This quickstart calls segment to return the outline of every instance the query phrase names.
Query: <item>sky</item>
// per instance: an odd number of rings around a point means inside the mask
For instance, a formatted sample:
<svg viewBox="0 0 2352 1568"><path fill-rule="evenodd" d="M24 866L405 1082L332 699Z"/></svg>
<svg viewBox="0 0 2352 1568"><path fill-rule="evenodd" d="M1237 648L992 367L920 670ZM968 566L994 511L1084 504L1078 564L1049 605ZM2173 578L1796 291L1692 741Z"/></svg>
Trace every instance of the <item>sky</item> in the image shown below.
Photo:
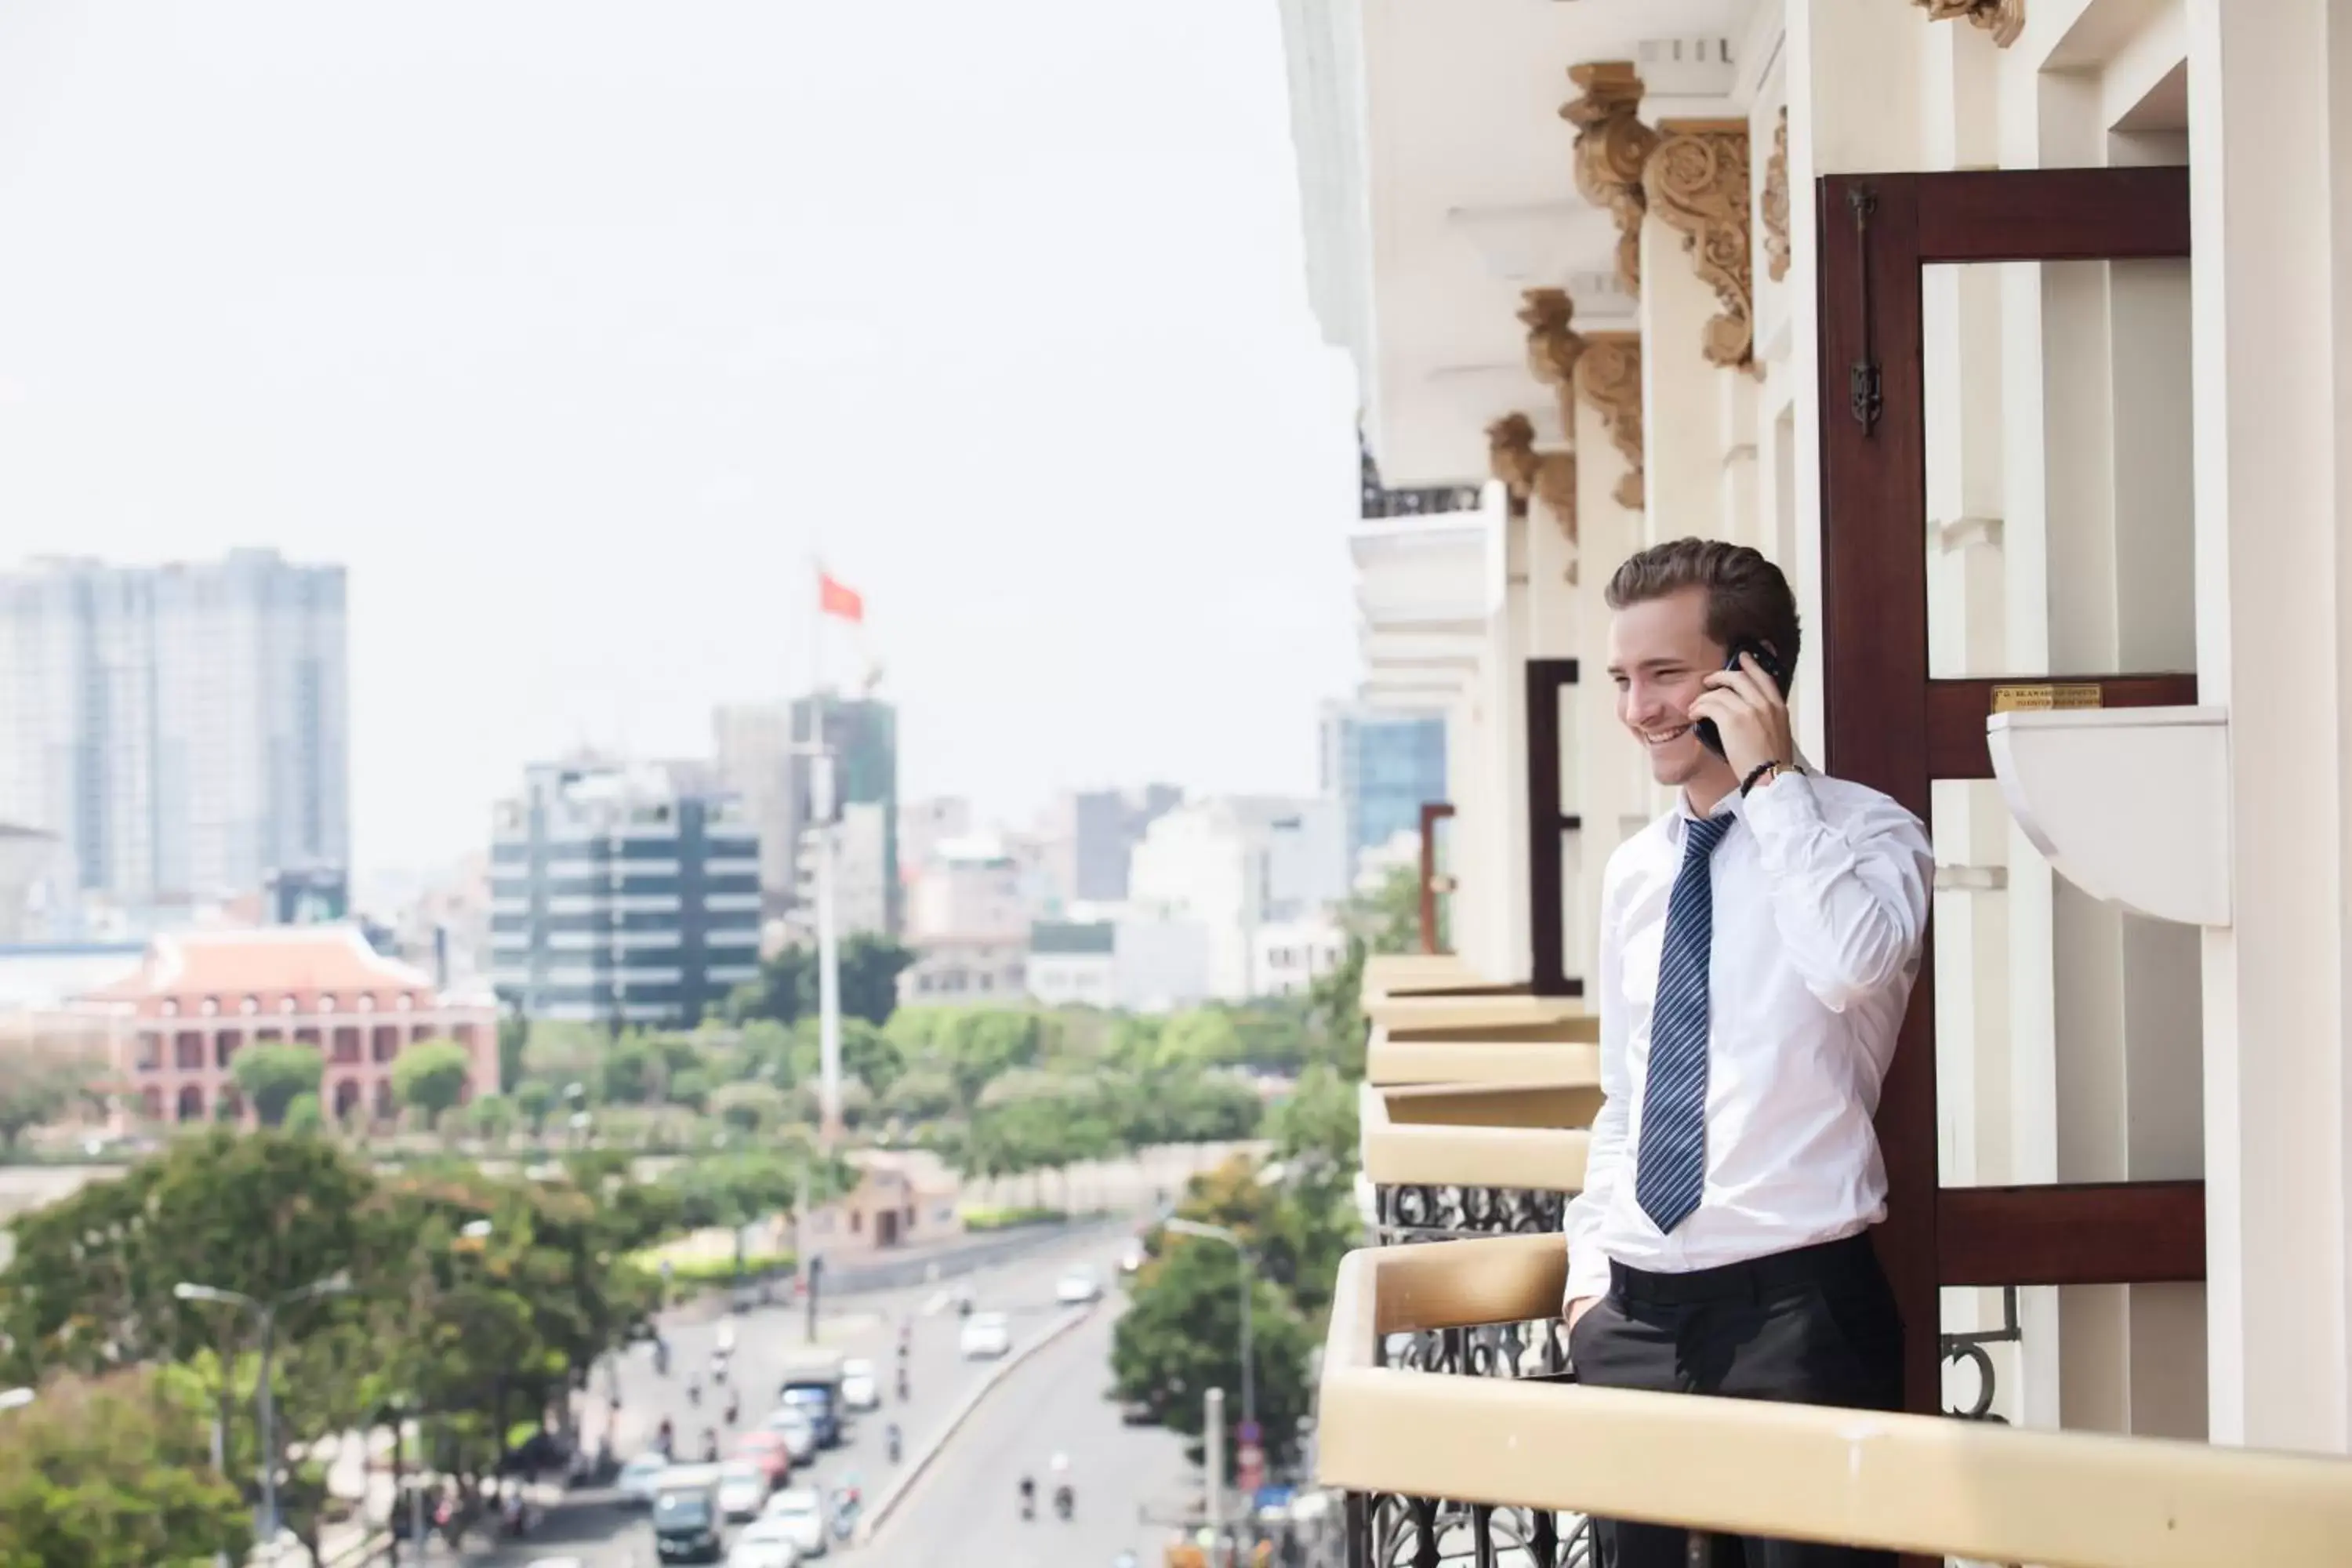
<svg viewBox="0 0 2352 1568"><path fill-rule="evenodd" d="M836 634L823 656L837 676L874 660L901 713L903 792L967 794L987 815L1024 819L1060 788L1165 779L1199 790L1314 788L1316 706L1357 679L1344 532L1355 511L1353 395L1345 360L1321 344L1306 302L1278 19L1264 0L410 0L363 6L304 0L12 0L0 14L0 562L63 552L134 562L200 558L252 544L350 569L354 858L361 872L433 868L478 847L525 762L589 744L655 756L707 754L712 706L797 691L811 671L812 556L866 596L864 647Z"/></svg>

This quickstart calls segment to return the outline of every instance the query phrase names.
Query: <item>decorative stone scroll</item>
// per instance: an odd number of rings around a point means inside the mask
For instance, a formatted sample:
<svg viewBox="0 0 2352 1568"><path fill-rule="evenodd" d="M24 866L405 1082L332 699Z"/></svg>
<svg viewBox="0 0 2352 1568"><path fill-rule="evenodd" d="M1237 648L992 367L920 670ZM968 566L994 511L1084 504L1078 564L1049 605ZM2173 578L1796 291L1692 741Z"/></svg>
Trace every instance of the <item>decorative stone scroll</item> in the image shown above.
<svg viewBox="0 0 2352 1568"><path fill-rule="evenodd" d="M1634 332L1598 332L1586 335L1574 371L1575 392L1598 412L1618 451L1626 460L1630 468L1612 491L1619 505L1640 510L1645 504L1641 337Z"/></svg>
<svg viewBox="0 0 2352 1568"><path fill-rule="evenodd" d="M1575 458L1568 451L1537 451L1535 426L1526 415L1515 412L1487 426L1491 471L1510 493L1515 515L1525 515L1530 500L1541 503L1571 549L1567 581L1576 582L1575 548L1578 542Z"/></svg>
<svg viewBox="0 0 2352 1568"><path fill-rule="evenodd" d="M1931 21L1963 19L1989 33L1997 46L2006 47L2017 41L2025 26L2025 0L1913 0L1915 4L1926 9Z"/></svg>
<svg viewBox="0 0 2352 1568"><path fill-rule="evenodd" d="M1640 228L1644 208L1643 169L1659 142L1659 133L1637 118L1643 86L1632 61L1599 61L1570 67L1569 76L1581 95L1561 107L1560 115L1577 127L1573 158L1576 184L1587 200L1612 212L1621 235L1615 257L1618 275L1629 293L1638 297L1640 287Z"/></svg>
<svg viewBox="0 0 2352 1568"><path fill-rule="evenodd" d="M1753 339L1750 221L1751 185L1747 124L1744 121L1666 121L1658 146L1643 169L1643 182L1649 210L1684 236L1684 247L1699 277L1712 287L1724 309L1706 327L1703 347L1707 361L1727 368L1746 367L1752 361Z"/></svg>
<svg viewBox="0 0 2352 1568"><path fill-rule="evenodd" d="M1553 389L1559 406L1562 431L1573 437L1573 375L1575 364L1583 349L1583 341L1572 329L1573 301L1566 291L1553 287L1524 289L1517 319L1528 330L1526 342L1529 374L1538 383Z"/></svg>
<svg viewBox="0 0 2352 1568"><path fill-rule="evenodd" d="M1769 279L1778 282L1784 279L1790 263L1790 197L1788 174L1788 112L1785 105L1779 113L1771 153L1768 159L1759 205L1764 232L1763 242Z"/></svg>

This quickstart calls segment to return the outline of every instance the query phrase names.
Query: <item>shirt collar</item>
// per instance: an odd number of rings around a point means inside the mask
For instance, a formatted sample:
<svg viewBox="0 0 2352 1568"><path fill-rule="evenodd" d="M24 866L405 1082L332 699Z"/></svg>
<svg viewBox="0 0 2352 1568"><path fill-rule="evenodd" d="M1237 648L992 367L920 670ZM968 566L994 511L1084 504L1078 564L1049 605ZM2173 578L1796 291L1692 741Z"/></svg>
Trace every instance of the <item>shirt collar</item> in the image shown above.
<svg viewBox="0 0 2352 1568"><path fill-rule="evenodd" d="M1686 794L1678 789L1674 795L1673 823L1673 840L1678 847L1686 841L1688 823L1697 819L1698 815L1692 810ZM1739 819L1743 815L1743 799L1736 789L1726 795L1711 814L1712 817Z"/></svg>

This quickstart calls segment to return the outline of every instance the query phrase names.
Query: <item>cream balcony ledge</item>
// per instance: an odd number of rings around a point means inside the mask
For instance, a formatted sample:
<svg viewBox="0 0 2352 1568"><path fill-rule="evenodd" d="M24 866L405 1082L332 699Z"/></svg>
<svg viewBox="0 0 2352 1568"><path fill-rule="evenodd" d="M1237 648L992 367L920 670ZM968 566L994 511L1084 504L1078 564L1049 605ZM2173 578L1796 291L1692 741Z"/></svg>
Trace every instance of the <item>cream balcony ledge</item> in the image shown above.
<svg viewBox="0 0 2352 1568"><path fill-rule="evenodd" d="M1525 993L1524 983L1493 983L1454 953L1376 953L1367 958L1359 994L1360 1004L1367 1005L1391 997L1439 996Z"/></svg>
<svg viewBox="0 0 2352 1568"><path fill-rule="evenodd" d="M1537 1086L1555 1089L1591 1088L1599 1083L1598 1047L1594 1044L1553 1040L1476 1040L1396 1041L1376 1036L1367 1052L1365 1080L1376 1088L1418 1085L1444 1086Z"/></svg>
<svg viewBox="0 0 2352 1568"><path fill-rule="evenodd" d="M1591 1119L1601 1100L1596 1089L1523 1086L1465 1089L1369 1089L1364 1095L1360 1142L1362 1167L1372 1192L1371 1222L1380 1243L1423 1242L1486 1234L1559 1234L1567 1201L1583 1186ZM1494 1116L1492 1124L1463 1119L1473 1115Z"/></svg>
<svg viewBox="0 0 2352 1568"><path fill-rule="evenodd" d="M1485 1032L1488 1037L1529 1037L1526 1031L1572 1030L1592 1020L1581 998L1541 997L1515 991L1477 994L1393 993L1377 997L1361 993L1360 1009L1370 1026L1421 1038L1448 1037L1444 1031ZM1569 1032L1558 1037L1583 1037Z"/></svg>
<svg viewBox="0 0 2352 1568"><path fill-rule="evenodd" d="M1556 1237L1508 1237L1355 1251L1341 1263L1330 1315L1319 1394L1318 1480L1345 1493L1349 1567L1475 1560L1554 1568L1569 1563L1586 1514L2054 1568L2201 1568L2241 1563L2285 1568L2342 1563L2352 1535L2352 1460L2141 1438L2015 1429L1975 1422L1573 1386L1556 1373L1492 1364L1476 1376L1433 1375L1396 1366L1391 1352L1454 1331L1554 1322L1565 1284L1566 1253Z"/></svg>

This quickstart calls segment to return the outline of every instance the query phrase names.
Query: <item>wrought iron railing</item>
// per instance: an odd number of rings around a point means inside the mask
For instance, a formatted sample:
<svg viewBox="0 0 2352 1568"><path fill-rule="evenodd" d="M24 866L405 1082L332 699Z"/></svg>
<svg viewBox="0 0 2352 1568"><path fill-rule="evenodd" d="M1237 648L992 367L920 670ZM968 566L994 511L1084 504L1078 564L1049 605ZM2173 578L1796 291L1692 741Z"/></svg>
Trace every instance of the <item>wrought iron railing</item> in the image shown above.
<svg viewBox="0 0 2352 1568"><path fill-rule="evenodd" d="M1580 1515L1401 1494L1357 1492L1347 1497L1344 1522L1347 1568L1435 1568L1454 1563L1493 1568L1593 1568L1589 1523ZM1373 1170L1377 1240L1385 1247L1486 1237L1558 1235L1570 1193L1557 1188L1489 1184L1480 1182L1379 1181L1383 1172ZM1553 1313L1538 1319L1446 1326L1391 1334L1378 1347L1378 1363L1383 1368L1444 1376L1562 1382L1571 1375L1565 1324ZM1436 1126L1412 1130L1422 1138L1442 1142L1460 1129ZM1376 1143L1370 1152L1377 1164L1397 1152L1392 1144Z"/></svg>
<svg viewBox="0 0 2352 1568"><path fill-rule="evenodd" d="M1571 1512L1389 1493L1349 1492L1345 1499L1344 1532L1346 1568L1437 1568L1458 1563L1478 1568L1596 1568L1590 1520ZM1379 1364L1386 1368L1440 1375L1553 1382L1572 1381L1565 1324L1556 1315L1538 1320L1428 1329L1389 1336L1380 1346Z"/></svg>
<svg viewBox="0 0 2352 1568"><path fill-rule="evenodd" d="M1509 1234L1559 1233L1570 1194L1529 1188L1447 1184L1402 1184L1376 1186L1377 1240L1384 1245Z"/></svg>

